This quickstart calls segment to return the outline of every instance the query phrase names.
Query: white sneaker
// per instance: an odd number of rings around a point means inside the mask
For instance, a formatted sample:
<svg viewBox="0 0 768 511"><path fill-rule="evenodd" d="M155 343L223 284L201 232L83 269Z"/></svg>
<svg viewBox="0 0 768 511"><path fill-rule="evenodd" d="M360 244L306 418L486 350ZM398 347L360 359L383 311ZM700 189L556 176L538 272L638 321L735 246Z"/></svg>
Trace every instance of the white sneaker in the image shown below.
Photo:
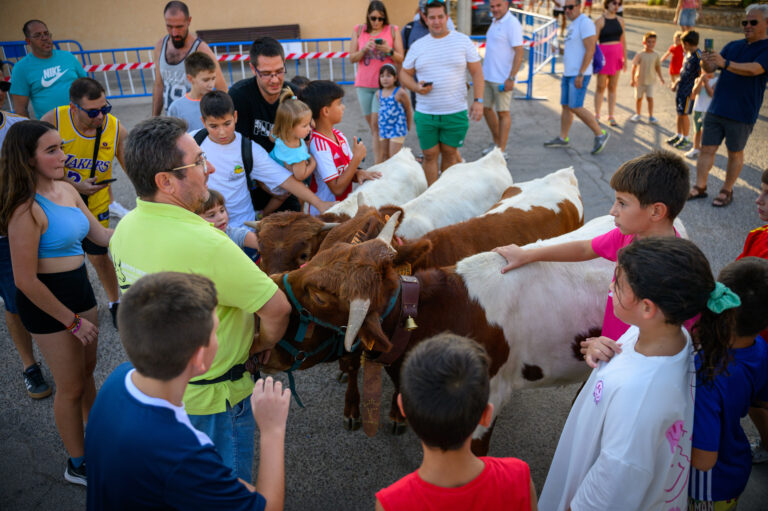
<svg viewBox="0 0 768 511"><path fill-rule="evenodd" d="M649 123L654 124L658 124L659 122L657 118L653 116L650 116L649 119Z"/></svg>
<svg viewBox="0 0 768 511"><path fill-rule="evenodd" d="M768 451L762 445L758 445L757 447L752 450L752 464L759 464L763 463L768 462Z"/></svg>
<svg viewBox="0 0 768 511"><path fill-rule="evenodd" d="M699 150L695 148L694 148L689 151L685 153L685 157L689 158L690 159L696 159L699 154Z"/></svg>
<svg viewBox="0 0 768 511"><path fill-rule="evenodd" d="M641 116L639 114L635 114L630 117L630 121L634 122L638 122L641 120Z"/></svg>
<svg viewBox="0 0 768 511"><path fill-rule="evenodd" d="M113 201L109 206L110 214L118 218L121 218L128 214L130 211L122 205L116 201Z"/></svg>

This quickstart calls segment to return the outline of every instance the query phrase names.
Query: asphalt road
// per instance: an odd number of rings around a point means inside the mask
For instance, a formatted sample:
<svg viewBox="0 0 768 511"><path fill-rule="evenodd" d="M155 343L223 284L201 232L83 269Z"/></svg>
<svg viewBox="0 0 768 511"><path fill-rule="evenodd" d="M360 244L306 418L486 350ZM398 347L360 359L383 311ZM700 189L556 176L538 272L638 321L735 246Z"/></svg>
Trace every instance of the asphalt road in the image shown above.
<svg viewBox="0 0 768 511"><path fill-rule="evenodd" d="M286 509L348 510L373 509L374 492L416 468L420 461L420 445L411 431L398 438L386 433L386 406L382 407L382 426L378 434L369 440L361 431L349 432L342 428L344 387L335 382L335 364L297 374L297 386L307 408L291 407L286 442ZM541 143L557 134L559 123L559 77L540 74L535 81L535 95L549 98L542 101L516 101L513 105L509 168L515 181L523 181L572 165L580 182L587 220L607 213L614 198L608 180L622 162L663 145L675 126L673 94L660 87L655 100L660 126L628 122L635 105L627 74L623 74L619 91L618 128L608 128L613 135L604 153L591 157L592 134L578 121L574 122L569 149L544 149ZM85 502L85 489L66 483L62 476L67 456L53 424L52 398L34 402L27 397L22 381L20 364L4 324L0 325L0 433L0 510L83 509ZM726 209L714 209L707 200L688 203L681 215L691 237L705 251L715 273L738 255L748 231L760 225L754 202L768 151L768 109L765 104L746 150L745 166L734 193L734 203ZM511 397L498 418L489 455L520 457L530 464L536 487L541 488L577 386L521 391ZM100 341L97 386L126 358L110 319L103 290L90 269L100 308ZM628 19L627 28L630 56L641 49L641 37L648 29L659 33L658 50L663 51L671 42L673 25ZM768 492L768 465L754 467L750 483L740 503L740 510L764 510ZM344 100L347 109L341 128L346 135L360 135L370 149L370 137L351 86ZM151 112L148 98L113 101L115 114L129 129ZM472 123L462 153L467 161L475 160L489 143L490 135L484 123ZM133 188L120 168L114 188L119 201L130 208L136 203ZM719 152L708 188L717 191L725 171L725 152ZM702 28L702 37L713 37L717 49L739 33ZM406 144L418 151L414 132L408 136ZM754 438L757 434L746 420L747 433ZM49 381L51 372L42 363ZM591 106L592 94L588 95L587 106ZM391 389L385 382L385 397Z"/></svg>

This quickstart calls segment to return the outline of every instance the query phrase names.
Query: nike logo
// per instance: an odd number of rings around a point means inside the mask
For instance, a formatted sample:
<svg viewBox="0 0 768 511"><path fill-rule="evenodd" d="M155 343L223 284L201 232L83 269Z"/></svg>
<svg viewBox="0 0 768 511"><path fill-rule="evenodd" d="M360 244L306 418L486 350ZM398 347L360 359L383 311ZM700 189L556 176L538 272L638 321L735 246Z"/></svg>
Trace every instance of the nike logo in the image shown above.
<svg viewBox="0 0 768 511"><path fill-rule="evenodd" d="M61 70L60 66L55 66L57 67L47 69L43 71L43 76L41 79L41 86L45 88L49 87L53 84L66 73L66 70Z"/></svg>

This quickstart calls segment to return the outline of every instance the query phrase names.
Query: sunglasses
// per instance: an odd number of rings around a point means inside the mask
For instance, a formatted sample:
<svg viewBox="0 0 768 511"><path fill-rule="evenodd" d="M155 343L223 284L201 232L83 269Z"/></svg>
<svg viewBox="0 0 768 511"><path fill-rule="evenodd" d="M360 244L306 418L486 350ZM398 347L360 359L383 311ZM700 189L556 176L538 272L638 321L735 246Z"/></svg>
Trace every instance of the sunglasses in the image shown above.
<svg viewBox="0 0 768 511"><path fill-rule="evenodd" d="M756 26L759 22L759 21L755 19L750 19L752 20L743 20L741 21L741 25L745 28L748 24L752 26Z"/></svg>
<svg viewBox="0 0 768 511"><path fill-rule="evenodd" d="M75 104L79 109L86 113L89 118L96 118L100 114L106 115L110 113L113 106L107 101L106 105L100 108L94 109L86 109L76 103Z"/></svg>
<svg viewBox="0 0 768 511"><path fill-rule="evenodd" d="M574 8L578 6L575 5L566 5L562 8L567 11L574 9Z"/></svg>
<svg viewBox="0 0 768 511"><path fill-rule="evenodd" d="M383 22L385 21L385 17L370 16L369 15L369 20L373 22Z"/></svg>

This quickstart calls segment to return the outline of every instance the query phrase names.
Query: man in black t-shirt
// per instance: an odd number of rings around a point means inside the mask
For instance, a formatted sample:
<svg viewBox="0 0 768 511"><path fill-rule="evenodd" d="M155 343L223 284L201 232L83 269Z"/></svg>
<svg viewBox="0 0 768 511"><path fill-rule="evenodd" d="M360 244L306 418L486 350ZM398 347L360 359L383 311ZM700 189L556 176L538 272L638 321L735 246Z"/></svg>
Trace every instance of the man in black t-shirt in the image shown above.
<svg viewBox="0 0 768 511"><path fill-rule="evenodd" d="M269 153L275 144L269 138L275 119L281 93L286 86L284 80L286 71L283 48L278 41L270 37L262 37L255 39L250 49L250 68L255 76L238 81L229 89L237 114L236 130L261 146ZM255 209L262 209L269 199L268 195L257 187L252 193ZM298 210L299 205L295 197L290 197L280 209Z"/></svg>

